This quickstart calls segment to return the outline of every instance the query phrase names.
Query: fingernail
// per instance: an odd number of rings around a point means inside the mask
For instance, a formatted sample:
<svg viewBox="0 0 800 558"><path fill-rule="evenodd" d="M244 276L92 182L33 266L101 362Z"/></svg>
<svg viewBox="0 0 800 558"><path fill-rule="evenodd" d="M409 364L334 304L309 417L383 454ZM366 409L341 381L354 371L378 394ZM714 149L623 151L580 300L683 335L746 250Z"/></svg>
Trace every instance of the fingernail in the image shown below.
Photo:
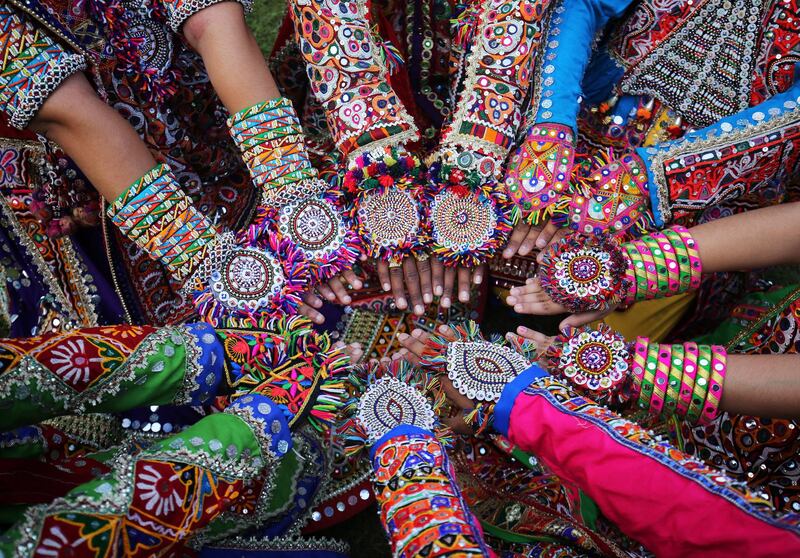
<svg viewBox="0 0 800 558"><path fill-rule="evenodd" d="M405 309L407 307L407 303L405 299L403 298L398 298L396 302L397 307L401 309Z"/></svg>
<svg viewBox="0 0 800 558"><path fill-rule="evenodd" d="M478 274L474 276L474 284L477 285L481 284L482 280L482 275Z"/></svg>
<svg viewBox="0 0 800 558"><path fill-rule="evenodd" d="M507 296L506 303L510 306L512 306L517 303L515 297L511 296L509 296L508 298Z"/></svg>
<svg viewBox="0 0 800 558"><path fill-rule="evenodd" d="M440 325L438 329L439 329L440 332L444 333L448 333L449 331L449 327L446 325Z"/></svg>
<svg viewBox="0 0 800 558"><path fill-rule="evenodd" d="M512 255L512 251L510 250L504 250L503 255L504 258L510 258Z"/></svg>
<svg viewBox="0 0 800 558"><path fill-rule="evenodd" d="M459 300L462 302L469 302L469 293L465 291L461 291L459 294Z"/></svg>
<svg viewBox="0 0 800 558"><path fill-rule="evenodd" d="M387 292L391 290L391 285L388 283L383 283L383 285L382 286L384 291Z"/></svg>
<svg viewBox="0 0 800 558"><path fill-rule="evenodd" d="M346 304L350 304L352 300L350 296L346 296L343 298L343 302Z"/></svg>
<svg viewBox="0 0 800 558"><path fill-rule="evenodd" d="M520 304L518 304L514 306L514 310L517 312L522 312L523 308L524 307Z"/></svg>
<svg viewBox="0 0 800 558"><path fill-rule="evenodd" d="M352 284L353 288L358 289L362 288L363 285L361 281L356 281Z"/></svg>
<svg viewBox="0 0 800 558"><path fill-rule="evenodd" d="M427 293L426 292L423 296L423 300L426 304L430 304L432 302L433 298L431 294Z"/></svg>
<svg viewBox="0 0 800 558"><path fill-rule="evenodd" d="M446 297L441 300L441 306L444 308L449 308L451 304L450 298L449 298Z"/></svg>
<svg viewBox="0 0 800 558"><path fill-rule="evenodd" d="M540 248L542 248L546 246L546 242L545 240L540 238L536 242L536 246Z"/></svg>
<svg viewBox="0 0 800 558"><path fill-rule="evenodd" d="M416 327L413 331L412 329L411 335L415 338L419 338L422 334L423 333L421 329L417 328Z"/></svg>
<svg viewBox="0 0 800 558"><path fill-rule="evenodd" d="M443 292L443 288L442 287L437 285L437 286L434 287L434 295L437 296L441 296Z"/></svg>
<svg viewBox="0 0 800 558"><path fill-rule="evenodd" d="M401 341L405 341L409 336L408 334L404 333L399 333L398 335L398 339Z"/></svg>
<svg viewBox="0 0 800 558"><path fill-rule="evenodd" d="M517 328L517 332L521 334L530 332L531 330L524 326L520 326Z"/></svg>
<svg viewBox="0 0 800 558"><path fill-rule="evenodd" d="M421 305L416 305L414 308L414 310L415 314L420 315L424 314L424 307Z"/></svg>

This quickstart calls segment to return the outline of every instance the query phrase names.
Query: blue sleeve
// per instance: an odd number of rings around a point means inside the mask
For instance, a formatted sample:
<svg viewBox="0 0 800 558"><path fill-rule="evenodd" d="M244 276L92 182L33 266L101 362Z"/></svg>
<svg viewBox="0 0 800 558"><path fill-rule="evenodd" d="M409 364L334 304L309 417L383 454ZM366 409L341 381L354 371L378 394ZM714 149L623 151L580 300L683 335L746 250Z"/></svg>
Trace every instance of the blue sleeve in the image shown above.
<svg viewBox="0 0 800 558"><path fill-rule="evenodd" d="M540 92L539 98L533 101L537 104L534 123L557 123L569 126L575 131L581 94L581 84L591 53L592 45L597 34L611 18L618 17L630 4L633 0L564 0L554 10L544 39L545 51L540 66L536 68L535 83Z"/></svg>
<svg viewBox="0 0 800 558"><path fill-rule="evenodd" d="M498 401L495 406L493 415L493 428L502 435L507 436L509 427L511 412L518 395L535 381L549 374L537 364L533 364L505 386Z"/></svg>

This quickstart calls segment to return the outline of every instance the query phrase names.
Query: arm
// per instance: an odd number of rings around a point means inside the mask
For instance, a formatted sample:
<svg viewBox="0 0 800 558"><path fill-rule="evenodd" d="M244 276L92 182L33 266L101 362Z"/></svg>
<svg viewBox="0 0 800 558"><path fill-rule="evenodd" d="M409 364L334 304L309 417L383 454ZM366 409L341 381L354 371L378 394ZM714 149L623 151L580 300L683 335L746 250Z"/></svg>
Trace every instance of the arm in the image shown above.
<svg viewBox="0 0 800 558"><path fill-rule="evenodd" d="M800 418L800 356L793 354L784 355L727 355L727 370L723 395L721 401L721 410L734 414L743 414L762 417L789 418Z"/></svg>
<svg viewBox="0 0 800 558"><path fill-rule="evenodd" d="M652 438L643 429L585 398L579 397L564 385L552 379L539 366L533 366L506 387L495 410L495 428L524 450L533 453L561 478L580 487L596 502L604 514L627 534L661 557L697 555L724 557L733 555L778 556L800 552L800 529L791 518L776 517L762 501L696 460Z"/></svg>

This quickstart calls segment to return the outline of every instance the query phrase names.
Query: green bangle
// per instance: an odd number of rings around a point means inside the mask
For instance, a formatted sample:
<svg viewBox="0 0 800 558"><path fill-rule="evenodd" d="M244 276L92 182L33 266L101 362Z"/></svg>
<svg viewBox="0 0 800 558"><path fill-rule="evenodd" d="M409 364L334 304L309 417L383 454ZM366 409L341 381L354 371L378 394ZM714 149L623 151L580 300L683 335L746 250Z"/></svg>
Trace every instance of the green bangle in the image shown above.
<svg viewBox="0 0 800 558"><path fill-rule="evenodd" d="M708 390L711 373L711 350L709 345L698 345L697 375L695 381L692 399L687 416L687 420L693 424L698 422L701 416Z"/></svg>
<svg viewBox="0 0 800 558"><path fill-rule="evenodd" d="M650 343L648 347L647 357L644 369L641 388L639 395L638 404L639 409L644 410L649 409L652 394L654 390L656 372L657 368L659 352L659 345L656 343Z"/></svg>
<svg viewBox="0 0 800 558"><path fill-rule="evenodd" d="M670 416L675 414L677 408L682 379L682 375L684 359L684 348L682 344L672 345L670 368L663 415L665 417Z"/></svg>
<svg viewBox="0 0 800 558"><path fill-rule="evenodd" d="M667 238L675 251L676 256L679 269L679 283L681 288L681 292L688 292L691 281L692 271L690 259L683 240L677 232L672 229L667 229L662 232Z"/></svg>
<svg viewBox="0 0 800 558"><path fill-rule="evenodd" d="M642 239L650 250L656 266L657 279L658 283L658 292L660 296L668 296L670 291L669 286L669 271L666 262L665 256L657 240L646 234Z"/></svg>

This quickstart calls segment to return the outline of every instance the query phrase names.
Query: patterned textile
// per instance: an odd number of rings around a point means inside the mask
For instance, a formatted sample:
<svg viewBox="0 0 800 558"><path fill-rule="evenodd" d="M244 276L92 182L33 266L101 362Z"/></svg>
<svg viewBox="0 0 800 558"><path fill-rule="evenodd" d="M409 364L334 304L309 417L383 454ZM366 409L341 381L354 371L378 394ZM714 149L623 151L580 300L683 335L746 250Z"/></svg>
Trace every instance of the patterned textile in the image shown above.
<svg viewBox="0 0 800 558"><path fill-rule="evenodd" d="M800 490L796 487L800 476L798 460L800 449L800 425L796 420L766 419L752 416L723 414L709 425L695 428L681 422L675 432L677 442L684 451L701 459L754 488L763 491L777 509L787 512L800 512ZM800 350L800 289L797 285L749 295L735 308L728 319L715 330L699 339L699 341L725 344L730 353L759 354L797 354Z"/></svg>
<svg viewBox="0 0 800 558"><path fill-rule="evenodd" d="M69 76L86 68L86 60L82 55L69 52L45 33L41 32L30 18L19 13L9 5L0 6L0 59L3 63L0 67L0 102L12 126L22 130L27 126L51 93Z"/></svg>
<svg viewBox="0 0 800 558"><path fill-rule="evenodd" d="M228 509L234 506L247 485L264 468L273 469L276 457L259 441L258 424L249 424L237 416L220 413L206 418L182 433L158 442L135 457L124 453L114 463L110 473L80 486L50 503L29 509L22 520L0 538L0 549L7 554L30 556L60 552L67 546L72 554L80 557L151 556L167 550L206 527ZM273 485L267 485L260 490L269 493Z"/></svg>
<svg viewBox="0 0 800 558"><path fill-rule="evenodd" d="M495 556L485 544L479 523L469 510L455 482L455 473L442 445L428 432L414 427L406 434L402 426L389 434L372 449L375 491L380 509L380 519L391 539L393 556L407 558L419 556Z"/></svg>
<svg viewBox="0 0 800 558"><path fill-rule="evenodd" d="M222 355L220 343L208 324L197 324L179 327L155 328L131 326L115 326L85 329L40 337L0 340L0 396L8 407L0 422L0 431L35 423L46 418L69 413L122 411L145 405L174 404L201 404L210 400L222 378Z"/></svg>

